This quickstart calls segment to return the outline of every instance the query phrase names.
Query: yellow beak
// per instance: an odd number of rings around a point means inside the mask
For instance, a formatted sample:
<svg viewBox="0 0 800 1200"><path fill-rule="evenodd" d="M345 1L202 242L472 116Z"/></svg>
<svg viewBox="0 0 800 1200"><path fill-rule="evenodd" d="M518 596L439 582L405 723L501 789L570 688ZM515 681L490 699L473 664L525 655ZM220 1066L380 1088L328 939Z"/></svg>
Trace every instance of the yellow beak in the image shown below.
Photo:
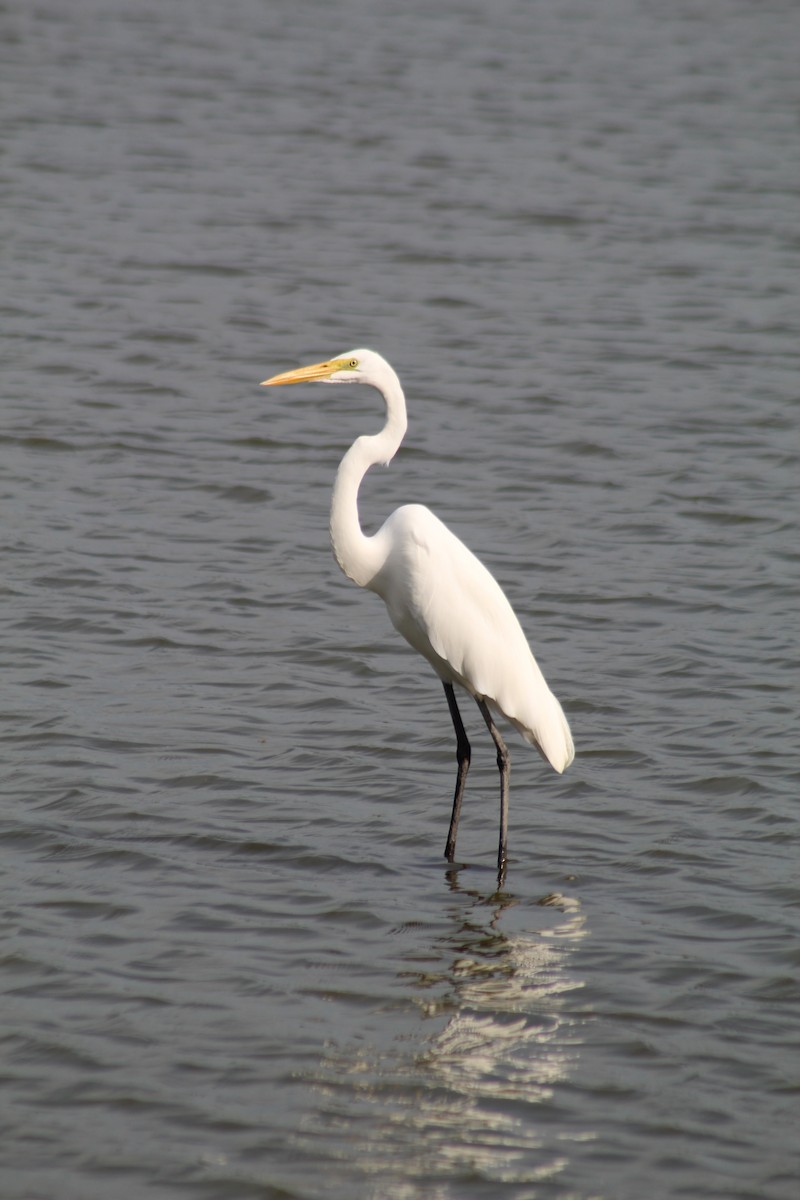
<svg viewBox="0 0 800 1200"><path fill-rule="evenodd" d="M291 384L324 380L339 370L344 369L347 365L347 360L337 359L318 363L284 372L276 375L262 382L259 386L279 386Z"/></svg>

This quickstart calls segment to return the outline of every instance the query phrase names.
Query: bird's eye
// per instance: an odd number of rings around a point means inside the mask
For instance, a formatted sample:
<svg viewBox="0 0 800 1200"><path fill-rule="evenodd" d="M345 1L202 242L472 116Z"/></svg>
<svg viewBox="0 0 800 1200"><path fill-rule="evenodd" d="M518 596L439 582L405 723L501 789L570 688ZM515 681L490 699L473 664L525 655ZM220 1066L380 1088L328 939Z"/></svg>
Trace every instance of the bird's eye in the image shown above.
<svg viewBox="0 0 800 1200"><path fill-rule="evenodd" d="M355 358L351 358L348 365L350 369L355 370L358 366L358 360Z"/></svg>

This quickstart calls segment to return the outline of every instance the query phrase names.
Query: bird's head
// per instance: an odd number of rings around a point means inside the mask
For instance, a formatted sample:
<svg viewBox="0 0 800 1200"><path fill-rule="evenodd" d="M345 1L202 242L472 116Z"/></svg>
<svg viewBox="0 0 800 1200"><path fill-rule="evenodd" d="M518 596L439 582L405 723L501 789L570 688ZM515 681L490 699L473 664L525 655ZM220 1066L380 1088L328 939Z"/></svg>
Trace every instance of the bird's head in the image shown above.
<svg viewBox="0 0 800 1200"><path fill-rule="evenodd" d="M287 371L274 376L262 382L261 386L279 386L307 382L344 383L374 383L381 373L379 369L389 367L382 358L374 352L366 349L356 349L321 362Z"/></svg>

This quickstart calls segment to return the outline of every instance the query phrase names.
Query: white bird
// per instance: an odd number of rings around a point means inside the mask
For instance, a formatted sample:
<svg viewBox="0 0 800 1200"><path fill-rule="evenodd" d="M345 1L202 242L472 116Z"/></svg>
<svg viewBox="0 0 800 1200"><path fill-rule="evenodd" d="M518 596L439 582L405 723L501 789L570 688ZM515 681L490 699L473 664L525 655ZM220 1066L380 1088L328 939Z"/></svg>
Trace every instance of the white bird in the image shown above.
<svg viewBox="0 0 800 1200"><path fill-rule="evenodd" d="M443 683L457 740L457 778L445 857L453 862L462 800L471 752L453 687L460 684L475 700L496 746L501 785L498 878L502 883L506 867L510 758L490 710L502 713L560 774L574 759L574 747L569 727L560 704L547 685L511 605L496 580L472 552L425 506L410 503L395 510L372 537L361 530L358 509L358 489L368 469L375 464L389 465L407 431L406 401L396 372L380 355L368 349L357 349L323 362L285 372L262 382L262 387L312 382L369 384L384 396L387 421L379 434L357 438L340 463L332 494L330 530L334 555L343 572L357 584L381 596L394 626L431 665Z"/></svg>

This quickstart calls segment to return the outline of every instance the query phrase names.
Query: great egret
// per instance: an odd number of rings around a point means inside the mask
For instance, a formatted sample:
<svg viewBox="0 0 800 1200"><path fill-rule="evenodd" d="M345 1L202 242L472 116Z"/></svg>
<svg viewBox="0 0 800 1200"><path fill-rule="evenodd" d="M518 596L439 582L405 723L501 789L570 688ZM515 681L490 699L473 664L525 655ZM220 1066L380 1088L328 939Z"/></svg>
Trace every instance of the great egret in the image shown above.
<svg viewBox="0 0 800 1200"><path fill-rule="evenodd" d="M474 698L495 744L500 775L500 830L497 873L502 882L506 866L510 758L490 710L500 711L560 774L573 761L574 749L569 727L560 704L547 685L508 600L491 573L428 508L414 503L397 508L373 536L364 535L358 517L358 490L367 470L375 464L389 465L407 430L405 398L396 372L380 355L368 349L357 349L330 360L278 374L262 382L262 387L312 382L369 384L384 396L387 421L378 435L358 437L340 463L332 494L330 530L334 555L343 572L358 585L372 590L384 600L393 625L431 665L443 684L457 740L457 778L445 857L453 862L462 800L471 752L453 689L457 683Z"/></svg>

